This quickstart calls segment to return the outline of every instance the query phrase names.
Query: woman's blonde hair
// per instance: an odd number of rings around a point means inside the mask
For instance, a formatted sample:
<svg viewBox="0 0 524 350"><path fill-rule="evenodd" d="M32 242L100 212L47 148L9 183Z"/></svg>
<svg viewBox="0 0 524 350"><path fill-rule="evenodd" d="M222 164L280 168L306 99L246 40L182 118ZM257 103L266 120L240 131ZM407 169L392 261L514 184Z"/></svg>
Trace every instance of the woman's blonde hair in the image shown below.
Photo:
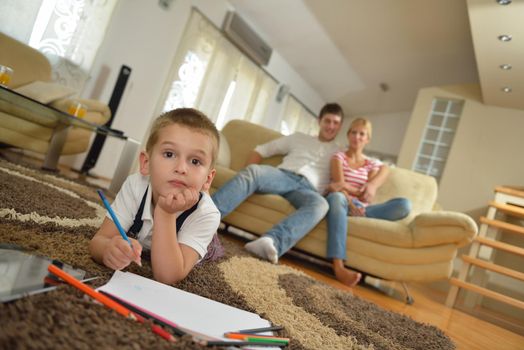
<svg viewBox="0 0 524 350"><path fill-rule="evenodd" d="M152 147L157 143L158 139L159 131L165 127L174 124L182 125L191 129L209 136L212 142L212 159L211 168L213 168L217 159L219 143L219 133L216 127L206 115L196 109L190 108L179 108L164 113L155 120L152 126L146 145L146 153L151 154Z"/></svg>
<svg viewBox="0 0 524 350"><path fill-rule="evenodd" d="M348 135L354 127L357 126L364 126L366 129L368 134L368 138L371 139L372 135L372 124L368 119L364 118L356 118L351 122L350 127L347 132Z"/></svg>

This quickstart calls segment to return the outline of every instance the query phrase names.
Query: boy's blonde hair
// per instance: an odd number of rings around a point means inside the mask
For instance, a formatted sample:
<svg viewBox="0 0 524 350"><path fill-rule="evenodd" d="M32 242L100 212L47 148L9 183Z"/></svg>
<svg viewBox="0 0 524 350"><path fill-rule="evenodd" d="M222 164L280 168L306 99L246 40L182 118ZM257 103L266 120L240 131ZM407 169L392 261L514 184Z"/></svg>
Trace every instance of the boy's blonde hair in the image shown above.
<svg viewBox="0 0 524 350"><path fill-rule="evenodd" d="M210 137L212 142L212 160L210 168L214 168L217 156L220 139L219 138L219 133L216 127L206 115L196 109L190 108L179 108L161 114L153 123L146 145L146 153L151 154L152 147L157 143L159 131L163 128L173 124L177 124L191 129L194 131L202 133Z"/></svg>
<svg viewBox="0 0 524 350"><path fill-rule="evenodd" d="M351 122L350 127L348 130L347 134L349 135L349 134L354 127L360 125L365 127L367 131L368 135L368 137L371 141L372 133L372 124L368 119L364 118L357 118Z"/></svg>

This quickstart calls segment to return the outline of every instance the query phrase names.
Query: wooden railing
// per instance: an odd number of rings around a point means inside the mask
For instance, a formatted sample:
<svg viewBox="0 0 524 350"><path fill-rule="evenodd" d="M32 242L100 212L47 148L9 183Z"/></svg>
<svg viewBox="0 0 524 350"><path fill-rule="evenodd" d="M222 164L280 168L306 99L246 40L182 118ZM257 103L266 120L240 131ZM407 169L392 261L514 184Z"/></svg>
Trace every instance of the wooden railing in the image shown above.
<svg viewBox="0 0 524 350"><path fill-rule="evenodd" d="M519 256L524 257L524 247L522 247L498 241L499 234L500 230L511 234L524 235L524 226L506 222L504 219L496 218L498 213L502 213L504 218L515 217L520 219L524 218L524 189L504 186L499 186L495 188L495 199L489 203L487 215L480 218L481 225L478 236L474 240L471 246L469 254L462 256L462 265L458 277L450 279L451 287L445 304L450 307L454 306L456 301L459 289L465 289L519 308L524 309L524 301L493 291L472 281L468 282L471 266L505 275L524 282L524 273L495 263L481 253L482 247L488 247L492 249L505 251ZM499 231L491 239L487 234L490 229Z"/></svg>

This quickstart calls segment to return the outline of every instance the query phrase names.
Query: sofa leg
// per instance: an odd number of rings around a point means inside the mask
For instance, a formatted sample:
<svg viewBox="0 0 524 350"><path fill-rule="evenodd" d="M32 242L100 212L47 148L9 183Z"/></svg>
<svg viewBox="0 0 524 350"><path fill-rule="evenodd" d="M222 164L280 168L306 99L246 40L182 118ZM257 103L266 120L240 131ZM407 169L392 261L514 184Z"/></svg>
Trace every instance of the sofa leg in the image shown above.
<svg viewBox="0 0 524 350"><path fill-rule="evenodd" d="M406 283L404 282L400 282L403 288L406 298L406 302L408 305L412 305L414 303L414 299L413 298L410 294Z"/></svg>
<svg viewBox="0 0 524 350"><path fill-rule="evenodd" d="M397 300L404 300L406 304L411 305L414 303L414 299L408 290L407 283L405 282L390 280L386 280L368 275L364 277L364 283L369 286L374 288L380 292L390 296ZM401 291L398 285L400 284L402 287Z"/></svg>

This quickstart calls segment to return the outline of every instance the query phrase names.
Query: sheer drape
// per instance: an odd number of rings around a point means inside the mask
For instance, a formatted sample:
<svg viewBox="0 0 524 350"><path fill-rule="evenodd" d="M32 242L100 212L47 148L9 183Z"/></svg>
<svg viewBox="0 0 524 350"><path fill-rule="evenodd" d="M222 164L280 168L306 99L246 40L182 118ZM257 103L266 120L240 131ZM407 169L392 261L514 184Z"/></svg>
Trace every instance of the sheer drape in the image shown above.
<svg viewBox="0 0 524 350"><path fill-rule="evenodd" d="M310 112L299 102L292 95L288 95L282 119L280 132L287 135L297 132L301 132L312 135L318 135L318 121L315 115Z"/></svg>
<svg viewBox="0 0 524 350"><path fill-rule="evenodd" d="M193 10L173 63L174 71L174 76L164 103L163 111L179 107L192 107L197 108L209 116L220 130L230 119L244 119L259 123L263 123L270 99L276 90L278 84L266 73L223 36L221 32L197 11Z"/></svg>
<svg viewBox="0 0 524 350"><path fill-rule="evenodd" d="M0 29L5 33L43 52L49 59L53 67L53 76L54 80L74 88L80 91L83 87L94 60L97 51L102 41L117 0L42 0L22 1L5 0L0 3Z"/></svg>

